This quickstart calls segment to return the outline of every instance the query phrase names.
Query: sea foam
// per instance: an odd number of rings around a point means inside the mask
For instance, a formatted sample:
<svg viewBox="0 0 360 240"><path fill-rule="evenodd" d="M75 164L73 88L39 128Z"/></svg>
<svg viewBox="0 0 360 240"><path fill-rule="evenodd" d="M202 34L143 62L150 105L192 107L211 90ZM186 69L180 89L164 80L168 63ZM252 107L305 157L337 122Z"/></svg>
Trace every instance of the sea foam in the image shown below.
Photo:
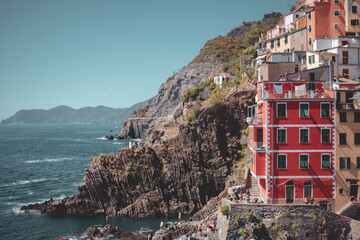
<svg viewBox="0 0 360 240"><path fill-rule="evenodd" d="M0 187L6 187L18 185L23 185L31 183L35 183L47 181L51 181L58 180L58 178L51 178L45 179L47 178L42 178L42 179L26 180L21 180L14 182L2 185L0 185Z"/></svg>
<svg viewBox="0 0 360 240"><path fill-rule="evenodd" d="M71 160L74 158L70 157L65 157L63 158L48 158L44 159L30 160L24 162L30 164L35 163L50 162L57 162Z"/></svg>

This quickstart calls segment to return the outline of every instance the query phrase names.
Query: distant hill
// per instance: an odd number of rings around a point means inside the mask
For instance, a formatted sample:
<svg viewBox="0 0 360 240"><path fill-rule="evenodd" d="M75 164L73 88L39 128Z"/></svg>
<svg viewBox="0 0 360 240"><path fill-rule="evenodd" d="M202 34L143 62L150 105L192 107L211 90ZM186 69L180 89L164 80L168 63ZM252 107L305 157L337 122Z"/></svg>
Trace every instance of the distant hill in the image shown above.
<svg viewBox="0 0 360 240"><path fill-rule="evenodd" d="M86 107L78 109L74 109L68 106L61 105L51 109L47 110L40 109L24 110L19 110L16 114L5 120L1 121L1 124L75 124L82 123L86 124L105 123L121 123L127 120L131 116L132 112L141 106L145 105L148 102L144 101L136 104L128 108L112 108L103 106L91 107Z"/></svg>

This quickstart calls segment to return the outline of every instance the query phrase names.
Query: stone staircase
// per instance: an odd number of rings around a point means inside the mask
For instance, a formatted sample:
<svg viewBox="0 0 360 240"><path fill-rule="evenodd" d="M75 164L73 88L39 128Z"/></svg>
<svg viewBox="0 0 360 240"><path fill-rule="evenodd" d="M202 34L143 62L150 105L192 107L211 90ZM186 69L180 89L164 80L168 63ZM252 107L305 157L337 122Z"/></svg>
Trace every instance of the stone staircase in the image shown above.
<svg viewBox="0 0 360 240"><path fill-rule="evenodd" d="M342 209L337 212L337 214L342 215L343 215L343 213L347 211L353 204L354 203L350 202L349 203L342 208Z"/></svg>
<svg viewBox="0 0 360 240"><path fill-rule="evenodd" d="M260 202L262 201L260 189L259 184L257 179L251 175L250 188L249 188L251 196L250 197L251 202L253 202L256 197L258 200L258 202Z"/></svg>

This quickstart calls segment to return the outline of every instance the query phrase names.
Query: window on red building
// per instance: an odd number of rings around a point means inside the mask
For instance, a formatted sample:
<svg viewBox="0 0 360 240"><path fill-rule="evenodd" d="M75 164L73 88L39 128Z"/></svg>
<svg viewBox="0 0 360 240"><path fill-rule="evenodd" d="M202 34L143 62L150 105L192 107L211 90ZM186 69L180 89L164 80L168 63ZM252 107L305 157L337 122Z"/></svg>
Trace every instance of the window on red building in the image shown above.
<svg viewBox="0 0 360 240"><path fill-rule="evenodd" d="M300 143L309 143L309 129L300 129Z"/></svg>
<svg viewBox="0 0 360 240"><path fill-rule="evenodd" d="M300 157L300 168L303 169L308 169L309 167L309 156L306 154L301 154Z"/></svg>
<svg viewBox="0 0 360 240"><path fill-rule="evenodd" d="M309 116L309 103L300 103L300 118L308 118Z"/></svg>
<svg viewBox="0 0 360 240"><path fill-rule="evenodd" d="M321 129L321 142L324 143L330 143L330 138L331 140L330 135L330 131L331 133L330 129Z"/></svg>
<svg viewBox="0 0 360 240"><path fill-rule="evenodd" d="M282 154L278 154L277 157L277 168L280 169L286 169L286 158L287 156Z"/></svg>
<svg viewBox="0 0 360 240"><path fill-rule="evenodd" d="M331 166L331 162L330 158L331 158L330 154L324 154L320 157L322 157L322 163L321 161L322 167L323 168L330 168Z"/></svg>
<svg viewBox="0 0 360 240"><path fill-rule="evenodd" d="M321 103L321 116L322 118L326 118L330 117L330 104L328 103Z"/></svg>
<svg viewBox="0 0 360 240"><path fill-rule="evenodd" d="M286 103L277 103L277 117L280 118L286 118Z"/></svg>
<svg viewBox="0 0 360 240"><path fill-rule="evenodd" d="M340 16L340 11L338 10L334 10L334 16Z"/></svg>
<svg viewBox="0 0 360 240"><path fill-rule="evenodd" d="M334 26L334 30L339 30L339 24L335 23Z"/></svg>
<svg viewBox="0 0 360 240"><path fill-rule="evenodd" d="M277 143L286 143L286 129L277 129Z"/></svg>
<svg viewBox="0 0 360 240"><path fill-rule="evenodd" d="M340 0L334 0L334 4L339 4L340 2Z"/></svg>

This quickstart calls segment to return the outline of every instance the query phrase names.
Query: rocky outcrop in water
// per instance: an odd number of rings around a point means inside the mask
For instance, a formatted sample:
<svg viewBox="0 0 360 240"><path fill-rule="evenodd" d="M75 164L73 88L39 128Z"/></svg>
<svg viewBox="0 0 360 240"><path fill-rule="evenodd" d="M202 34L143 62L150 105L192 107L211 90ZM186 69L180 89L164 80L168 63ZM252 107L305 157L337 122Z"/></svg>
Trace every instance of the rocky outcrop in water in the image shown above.
<svg viewBox="0 0 360 240"><path fill-rule="evenodd" d="M226 180L233 170L233 166L243 157L242 147L246 145L247 136L244 130L246 125L246 107L253 103L254 92L244 93L226 103L216 105L212 107L195 122L179 125L179 134L175 137L166 141L162 144L144 148L134 151L127 149L121 149L118 154L101 155L91 159L91 170L85 170L84 183L78 187L79 191L76 196L59 200L52 200L42 203L22 207L22 210L36 210L54 216L70 215L85 216L104 214L129 217L174 216L179 212L187 215L195 213L203 207L209 199L216 196L224 189Z"/></svg>

